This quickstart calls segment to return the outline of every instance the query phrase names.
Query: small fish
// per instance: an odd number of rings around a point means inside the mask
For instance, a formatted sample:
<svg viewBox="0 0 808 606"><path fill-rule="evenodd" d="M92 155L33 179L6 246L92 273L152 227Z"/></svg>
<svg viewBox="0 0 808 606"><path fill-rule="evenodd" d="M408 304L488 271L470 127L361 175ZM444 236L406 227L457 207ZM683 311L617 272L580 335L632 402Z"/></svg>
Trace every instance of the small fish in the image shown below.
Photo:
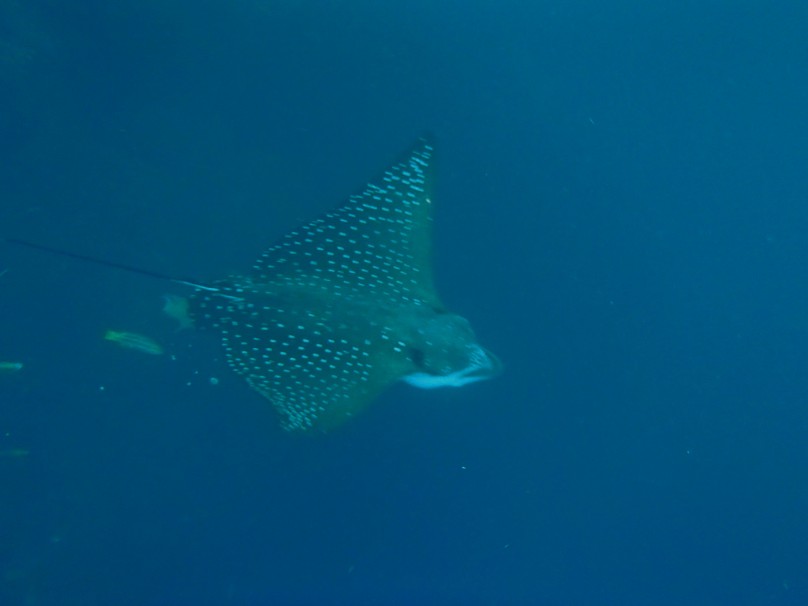
<svg viewBox="0 0 808 606"><path fill-rule="evenodd" d="M162 346L152 339L143 335L131 332L107 330L104 335L104 339L115 343L125 348L136 350L145 353L153 355L160 355L164 353Z"/></svg>
<svg viewBox="0 0 808 606"><path fill-rule="evenodd" d="M14 373L20 371L23 367L23 363L19 362L0 362L0 374L9 374Z"/></svg>

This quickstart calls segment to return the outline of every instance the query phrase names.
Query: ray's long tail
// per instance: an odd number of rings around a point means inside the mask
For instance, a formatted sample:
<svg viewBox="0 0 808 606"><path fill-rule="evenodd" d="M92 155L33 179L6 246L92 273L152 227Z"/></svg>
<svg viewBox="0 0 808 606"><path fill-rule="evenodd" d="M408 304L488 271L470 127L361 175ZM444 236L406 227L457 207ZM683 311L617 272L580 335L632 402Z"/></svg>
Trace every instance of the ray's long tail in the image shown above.
<svg viewBox="0 0 808 606"><path fill-rule="evenodd" d="M180 278L146 269L140 268L95 257L77 253L53 247L16 238L2 238L0 240L7 243L56 255L132 273L189 286L199 289L214 292L219 292L219 288L204 284L196 280Z"/></svg>

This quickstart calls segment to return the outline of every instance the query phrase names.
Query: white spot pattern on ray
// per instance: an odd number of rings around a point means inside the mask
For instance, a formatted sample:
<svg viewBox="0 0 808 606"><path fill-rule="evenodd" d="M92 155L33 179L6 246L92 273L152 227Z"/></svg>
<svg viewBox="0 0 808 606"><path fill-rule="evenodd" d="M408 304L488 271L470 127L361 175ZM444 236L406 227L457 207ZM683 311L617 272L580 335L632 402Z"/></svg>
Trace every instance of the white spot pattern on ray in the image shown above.
<svg viewBox="0 0 808 606"><path fill-rule="evenodd" d="M404 345L384 323L400 310L439 305L432 283L429 257L431 212L427 181L432 147L423 140L406 159L384 173L378 182L368 185L363 193L350 198L344 206L288 234L259 258L250 276L233 276L219 283L220 294L198 291L191 300L195 323L220 331L228 363L259 393L271 401L282 416L282 425L289 430L309 430L326 415L332 419L351 415L387 385L412 370Z"/></svg>

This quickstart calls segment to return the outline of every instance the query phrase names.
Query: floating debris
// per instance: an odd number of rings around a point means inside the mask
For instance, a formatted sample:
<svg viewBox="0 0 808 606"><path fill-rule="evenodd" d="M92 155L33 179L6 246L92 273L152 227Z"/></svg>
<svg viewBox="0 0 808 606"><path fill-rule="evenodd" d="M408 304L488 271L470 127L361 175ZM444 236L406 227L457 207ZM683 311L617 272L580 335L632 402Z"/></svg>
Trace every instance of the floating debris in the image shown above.
<svg viewBox="0 0 808 606"><path fill-rule="evenodd" d="M135 333L130 332L107 330L104 335L104 339L115 343L125 348L136 350L151 355L160 355L164 353L162 346L151 338Z"/></svg>
<svg viewBox="0 0 808 606"><path fill-rule="evenodd" d="M0 374L9 374L14 373L19 371L24 367L23 363L19 362L0 362Z"/></svg>

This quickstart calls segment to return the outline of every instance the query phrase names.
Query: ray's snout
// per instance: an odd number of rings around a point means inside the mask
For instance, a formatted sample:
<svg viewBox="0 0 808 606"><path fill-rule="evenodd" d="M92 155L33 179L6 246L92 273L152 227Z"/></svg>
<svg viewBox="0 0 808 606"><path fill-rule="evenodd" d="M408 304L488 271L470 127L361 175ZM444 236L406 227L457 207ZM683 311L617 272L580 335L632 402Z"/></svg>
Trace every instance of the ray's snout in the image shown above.
<svg viewBox="0 0 808 606"><path fill-rule="evenodd" d="M462 365L442 368L447 372L440 373L425 371L416 372L405 376L403 380L411 385L424 389L430 389L442 387L460 387L478 381L494 378L502 372L503 365L496 355L477 344L469 345L464 353L465 360Z"/></svg>

